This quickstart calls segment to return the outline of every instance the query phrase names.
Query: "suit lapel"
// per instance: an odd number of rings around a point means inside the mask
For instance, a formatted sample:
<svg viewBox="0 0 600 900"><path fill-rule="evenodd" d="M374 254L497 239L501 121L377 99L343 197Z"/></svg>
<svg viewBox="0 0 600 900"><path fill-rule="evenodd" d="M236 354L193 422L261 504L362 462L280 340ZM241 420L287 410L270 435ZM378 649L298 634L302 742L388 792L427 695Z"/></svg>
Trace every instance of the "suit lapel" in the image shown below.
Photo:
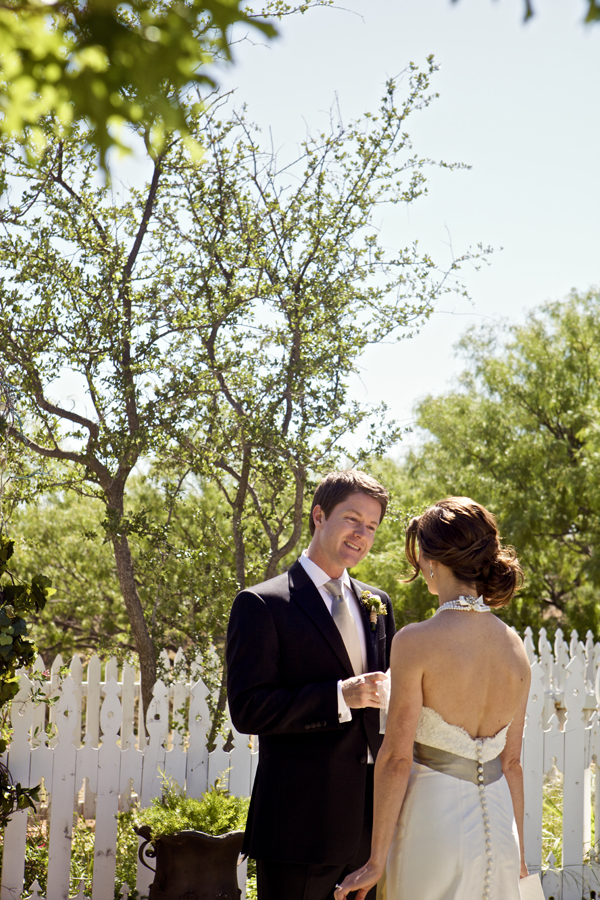
<svg viewBox="0 0 600 900"><path fill-rule="evenodd" d="M289 570L290 600L296 603L312 621L325 637L350 677L354 674L343 639L318 590L300 563L296 562Z"/></svg>
<svg viewBox="0 0 600 900"><path fill-rule="evenodd" d="M368 610L360 598L362 589L356 580L351 577L350 580L353 590L357 599L361 614L365 636L367 653L367 672L377 671L378 667L375 638L376 634L371 630Z"/></svg>

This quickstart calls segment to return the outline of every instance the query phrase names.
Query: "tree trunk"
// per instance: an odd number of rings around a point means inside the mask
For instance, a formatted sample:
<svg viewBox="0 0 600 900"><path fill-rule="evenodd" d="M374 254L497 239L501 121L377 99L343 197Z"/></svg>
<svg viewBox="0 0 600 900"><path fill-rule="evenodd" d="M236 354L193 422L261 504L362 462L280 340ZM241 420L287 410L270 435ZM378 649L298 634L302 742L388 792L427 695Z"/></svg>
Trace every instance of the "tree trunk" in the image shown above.
<svg viewBox="0 0 600 900"><path fill-rule="evenodd" d="M135 581L133 562L127 536L123 535L113 534L112 538L118 578L135 641L136 650L139 656L141 679L141 697L144 713L144 720L152 698L153 687L156 681L156 655L155 648L146 623L140 598Z"/></svg>

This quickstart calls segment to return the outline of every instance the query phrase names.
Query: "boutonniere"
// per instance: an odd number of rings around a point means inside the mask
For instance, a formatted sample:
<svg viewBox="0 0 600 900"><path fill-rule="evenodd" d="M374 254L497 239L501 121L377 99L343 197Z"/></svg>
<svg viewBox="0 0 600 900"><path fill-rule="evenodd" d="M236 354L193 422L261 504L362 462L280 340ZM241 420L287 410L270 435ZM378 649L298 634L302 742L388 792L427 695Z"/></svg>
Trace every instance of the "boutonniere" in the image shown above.
<svg viewBox="0 0 600 900"><path fill-rule="evenodd" d="M366 590L361 592L360 598L366 608L369 612L369 617L371 630L375 632L377 625L377 617L380 615L387 615L387 609L384 603L380 598L369 591Z"/></svg>

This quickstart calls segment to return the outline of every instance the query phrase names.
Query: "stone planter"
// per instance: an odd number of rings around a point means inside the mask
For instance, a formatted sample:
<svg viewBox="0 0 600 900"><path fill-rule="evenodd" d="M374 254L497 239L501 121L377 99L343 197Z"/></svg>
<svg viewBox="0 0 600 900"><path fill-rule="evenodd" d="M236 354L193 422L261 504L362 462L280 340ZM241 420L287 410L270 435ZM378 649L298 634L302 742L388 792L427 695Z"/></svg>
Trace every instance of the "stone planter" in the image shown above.
<svg viewBox="0 0 600 900"><path fill-rule="evenodd" d="M191 830L160 837L151 842L151 830L147 825L134 830L146 841L139 848L139 858L143 865L155 872L154 880L150 887L149 900L239 900L241 894L237 880L237 863L242 844L244 833L240 831L214 836ZM155 859L155 868L146 862L146 858Z"/></svg>

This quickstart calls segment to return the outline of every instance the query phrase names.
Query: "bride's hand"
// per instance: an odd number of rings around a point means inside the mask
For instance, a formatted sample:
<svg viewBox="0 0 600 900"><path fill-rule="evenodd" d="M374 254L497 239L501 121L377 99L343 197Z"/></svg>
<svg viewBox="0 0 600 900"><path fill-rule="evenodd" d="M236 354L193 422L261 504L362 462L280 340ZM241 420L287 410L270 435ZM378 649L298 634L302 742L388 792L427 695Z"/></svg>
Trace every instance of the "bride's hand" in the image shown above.
<svg viewBox="0 0 600 900"><path fill-rule="evenodd" d="M357 891L356 900L365 900L367 893L379 880L383 873L381 869L368 862L360 869L347 876L339 887L335 891L334 896L335 900L345 900L351 891Z"/></svg>
<svg viewBox="0 0 600 900"><path fill-rule="evenodd" d="M520 878L524 878L528 876L529 874L527 866L524 860L521 860L520 867Z"/></svg>

